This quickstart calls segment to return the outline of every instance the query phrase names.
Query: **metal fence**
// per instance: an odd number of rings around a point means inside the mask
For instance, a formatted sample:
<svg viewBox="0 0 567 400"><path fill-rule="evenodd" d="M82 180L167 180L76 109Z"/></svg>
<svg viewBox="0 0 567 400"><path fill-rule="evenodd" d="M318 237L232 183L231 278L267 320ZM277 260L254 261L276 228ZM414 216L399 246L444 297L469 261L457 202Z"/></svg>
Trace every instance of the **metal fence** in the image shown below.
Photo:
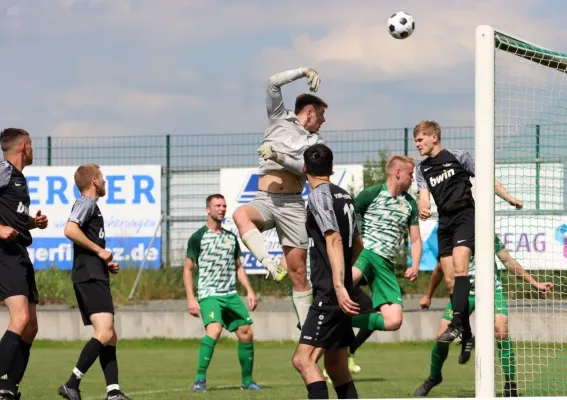
<svg viewBox="0 0 567 400"><path fill-rule="evenodd" d="M262 143L263 132L256 133L109 137L105 136L76 138L58 137L34 138L34 165L59 166L79 165L88 162L104 165L116 165L159 164L163 166L162 207L166 217L162 230L162 250L164 265L179 266L183 260L187 237L203 223L205 218L204 199L209 194L219 191L219 169L224 168L257 166L258 160L256 150ZM376 160L380 151L385 150L392 154L409 155L419 160L419 155L415 147L411 128L346 131L325 131L320 133L327 144L333 149L336 164L363 164L370 160ZM515 159L536 160L544 149L562 159L567 159L567 146L557 146L558 127L533 126L528 128L532 134L522 136L526 143L515 143L512 151L507 149L506 143L501 143L497 155L497 160ZM482 162L482 149L475 155L474 127L443 127L442 137L443 147L470 151L478 162Z"/></svg>

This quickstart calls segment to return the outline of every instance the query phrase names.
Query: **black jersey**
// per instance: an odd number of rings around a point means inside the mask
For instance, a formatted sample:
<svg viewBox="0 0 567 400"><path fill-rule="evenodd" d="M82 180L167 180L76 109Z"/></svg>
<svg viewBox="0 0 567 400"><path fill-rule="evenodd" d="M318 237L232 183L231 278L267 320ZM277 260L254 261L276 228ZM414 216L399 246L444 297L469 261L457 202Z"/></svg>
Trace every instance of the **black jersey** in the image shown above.
<svg viewBox="0 0 567 400"><path fill-rule="evenodd" d="M102 248L105 248L106 242L105 238L104 221L100 210L96 202L93 198L86 196L81 196L74 203L69 219L69 221L77 223L87 238ZM104 280L109 280L109 272L105 263L93 252L81 246L74 243L73 246L74 253L73 260L72 279L74 283L87 281L91 279Z"/></svg>
<svg viewBox="0 0 567 400"><path fill-rule="evenodd" d="M475 163L473 158L469 152L444 149L434 157L428 157L417 165L416 172L416 178L418 190L427 189L429 190L435 202L440 216L454 211L467 206L474 206L474 200L472 194L470 178L475 176Z"/></svg>
<svg viewBox="0 0 567 400"><path fill-rule="evenodd" d="M16 242L24 246L29 246L32 242L32 238L29 229L29 214L30 198L26 179L22 172L9 162L5 160L0 163L0 225L9 226L16 230L20 234L15 238Z"/></svg>
<svg viewBox="0 0 567 400"><path fill-rule="evenodd" d="M322 301L328 304L338 304L333 284L332 270L327 251L325 233L331 231L340 233L342 239L345 268L344 285L349 293L353 293L352 266L353 244L353 237L359 234L358 228L355 219L353 198L344 190L335 184L321 184L308 194L308 202L306 226L310 241L310 276L312 284L314 301Z"/></svg>

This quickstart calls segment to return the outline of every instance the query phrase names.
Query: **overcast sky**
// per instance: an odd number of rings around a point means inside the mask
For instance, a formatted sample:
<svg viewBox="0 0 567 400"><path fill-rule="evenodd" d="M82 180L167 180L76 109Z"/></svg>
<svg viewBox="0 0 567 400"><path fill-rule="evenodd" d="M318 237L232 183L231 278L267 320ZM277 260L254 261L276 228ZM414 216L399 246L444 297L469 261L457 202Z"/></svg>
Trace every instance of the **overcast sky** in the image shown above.
<svg viewBox="0 0 567 400"><path fill-rule="evenodd" d="M145 135L167 133L177 135L213 132L262 132L266 126L265 87L269 74L302 66L312 67L320 73L322 81L319 93L330 105L324 130L364 129L412 126L421 119L436 119L444 126L460 126L473 124L474 30L478 24L489 24L554 50L567 52L567 2L535 0L448 1L438 0L389 1L345 0L278 1L154 0L0 0L0 119L2 127L15 126L26 128L35 136ZM388 36L386 20L394 11L406 11L416 19L416 30L410 39L399 41ZM283 88L288 108L292 108L296 94L307 90L306 81L301 80Z"/></svg>

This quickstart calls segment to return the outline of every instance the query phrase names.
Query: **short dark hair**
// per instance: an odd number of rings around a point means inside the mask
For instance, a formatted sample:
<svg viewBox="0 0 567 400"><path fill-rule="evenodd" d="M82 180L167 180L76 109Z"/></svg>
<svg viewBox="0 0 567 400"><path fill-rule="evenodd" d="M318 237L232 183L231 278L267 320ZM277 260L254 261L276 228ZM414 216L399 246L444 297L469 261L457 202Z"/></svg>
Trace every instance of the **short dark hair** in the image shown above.
<svg viewBox="0 0 567 400"><path fill-rule="evenodd" d="M225 199L223 195L219 193L215 193L217 194L212 194L207 197L206 200L206 207L208 207L210 206L210 202L214 199Z"/></svg>
<svg viewBox="0 0 567 400"><path fill-rule="evenodd" d="M0 133L0 144L3 152L10 150L11 145L17 140L24 136L29 136L28 132L22 129L16 128L7 128Z"/></svg>
<svg viewBox="0 0 567 400"><path fill-rule="evenodd" d="M323 144L315 144L306 149L304 153L304 159L306 174L313 176L331 176L333 167L333 154L330 148Z"/></svg>
<svg viewBox="0 0 567 400"><path fill-rule="evenodd" d="M297 96L295 104L295 108L294 112L297 116L306 106L311 105L316 108L322 107L324 108L328 108L328 104L320 98L314 95L306 93L307 94L301 94Z"/></svg>

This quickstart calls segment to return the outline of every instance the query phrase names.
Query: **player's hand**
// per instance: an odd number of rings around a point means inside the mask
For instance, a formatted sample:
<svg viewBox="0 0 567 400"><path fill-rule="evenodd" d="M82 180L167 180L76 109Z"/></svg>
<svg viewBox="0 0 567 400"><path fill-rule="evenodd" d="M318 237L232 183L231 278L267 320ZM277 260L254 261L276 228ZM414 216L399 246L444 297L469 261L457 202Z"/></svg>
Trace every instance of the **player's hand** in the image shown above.
<svg viewBox="0 0 567 400"><path fill-rule="evenodd" d="M110 272L114 274L118 274L120 268L118 263L114 262L109 262L111 263L108 263L107 267Z"/></svg>
<svg viewBox="0 0 567 400"><path fill-rule="evenodd" d="M104 261L107 265L112 261L113 257L112 253L109 251L105 249L100 249L98 253L97 254L98 257Z"/></svg>
<svg viewBox="0 0 567 400"><path fill-rule="evenodd" d="M46 228L48 225L48 219L46 215L42 215L41 212L41 210L38 210L34 219L35 225L37 228L42 229L46 229Z"/></svg>
<svg viewBox="0 0 567 400"><path fill-rule="evenodd" d="M523 201L522 201L518 199L514 199L510 201L509 200L509 204L514 207L518 210L519 210L523 208Z"/></svg>
<svg viewBox="0 0 567 400"><path fill-rule="evenodd" d="M12 240L16 238L19 234L18 231L11 227L7 226L0 226L0 240Z"/></svg>
<svg viewBox="0 0 567 400"><path fill-rule="evenodd" d="M422 309L429 309L429 308L431 304L431 297L430 299L427 295L425 296L424 296L420 299L419 304Z"/></svg>
<svg viewBox="0 0 567 400"><path fill-rule="evenodd" d="M551 292L553 287L553 283L547 282L538 282L534 284L534 288L538 290L538 291L545 292L543 293Z"/></svg>
<svg viewBox="0 0 567 400"><path fill-rule="evenodd" d="M314 69L310 68L305 68L305 76L307 77L308 81L309 82L307 82L310 87L310 91L313 92L317 92L321 82L320 78L318 74Z"/></svg>
<svg viewBox="0 0 567 400"><path fill-rule="evenodd" d="M276 162L279 164L283 165L284 161L284 156L280 153L273 150L272 146L268 143L263 143L261 147L257 150L258 155L264 159L265 160L271 160Z"/></svg>
<svg viewBox="0 0 567 400"><path fill-rule="evenodd" d="M350 297L345 287L344 286L340 288L334 290L335 291L338 301L340 307L345 314L352 316L359 314L360 308L358 304L350 299Z"/></svg>
<svg viewBox="0 0 567 400"><path fill-rule="evenodd" d="M248 305L250 310L253 311L256 309L257 305L257 298L255 293L253 292L255 291L249 291L247 294Z"/></svg>
<svg viewBox="0 0 567 400"><path fill-rule="evenodd" d="M431 210L426 208L421 208L420 206L419 211L419 218L424 221L428 219L431 215Z"/></svg>
<svg viewBox="0 0 567 400"><path fill-rule="evenodd" d="M406 269L405 274L406 279L407 279L411 282L415 281L417 278L419 270L417 268L413 267Z"/></svg>
<svg viewBox="0 0 567 400"><path fill-rule="evenodd" d="M193 317L198 317L201 315L199 314L200 308L199 304L196 299L190 299L192 300L188 300L188 308L190 315L195 316Z"/></svg>

